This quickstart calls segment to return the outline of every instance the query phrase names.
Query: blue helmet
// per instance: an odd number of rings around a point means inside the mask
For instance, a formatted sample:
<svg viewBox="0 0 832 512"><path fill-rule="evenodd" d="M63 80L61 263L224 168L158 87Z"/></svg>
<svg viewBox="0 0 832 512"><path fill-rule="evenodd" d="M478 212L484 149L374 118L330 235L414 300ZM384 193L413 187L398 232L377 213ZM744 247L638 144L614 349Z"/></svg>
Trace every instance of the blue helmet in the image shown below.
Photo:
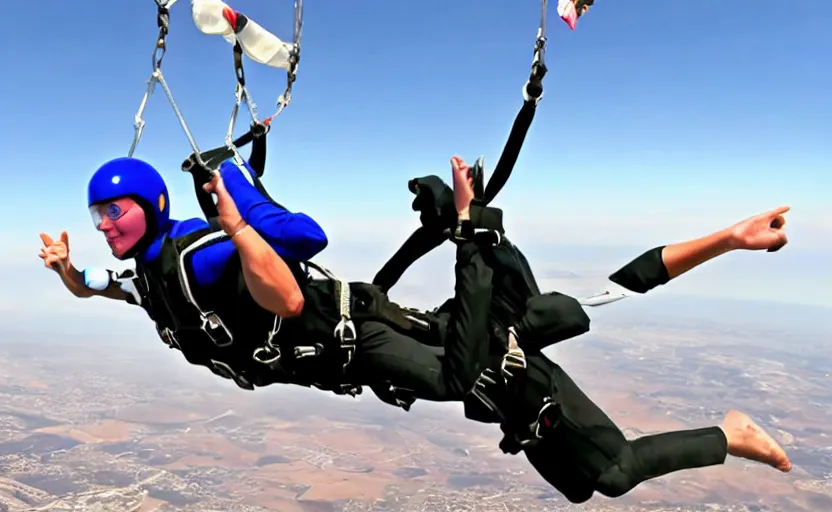
<svg viewBox="0 0 832 512"><path fill-rule="evenodd" d="M152 236L164 231L170 220L169 196L165 182L157 170L149 164L136 158L124 157L111 160L100 167L93 175L89 182L88 189L88 206L125 197L133 198L143 209L148 220L148 233L153 232ZM155 224L151 224L150 219L155 220Z"/></svg>

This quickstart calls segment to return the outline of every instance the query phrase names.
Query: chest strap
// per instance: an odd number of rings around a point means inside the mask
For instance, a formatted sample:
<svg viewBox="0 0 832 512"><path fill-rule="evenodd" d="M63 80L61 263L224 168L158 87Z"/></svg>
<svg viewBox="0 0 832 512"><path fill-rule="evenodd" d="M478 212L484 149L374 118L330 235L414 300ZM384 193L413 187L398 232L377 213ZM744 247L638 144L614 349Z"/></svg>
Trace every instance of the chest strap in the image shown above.
<svg viewBox="0 0 832 512"><path fill-rule="evenodd" d="M216 231L211 228L207 228L182 238L177 268L180 285L185 298L191 304L198 314L200 319L200 328L217 347L229 347L233 342L234 336L221 319L215 312L203 310L197 302L191 287L190 280L186 270L186 260L192 252L207 245L219 242L229 238L224 231Z"/></svg>

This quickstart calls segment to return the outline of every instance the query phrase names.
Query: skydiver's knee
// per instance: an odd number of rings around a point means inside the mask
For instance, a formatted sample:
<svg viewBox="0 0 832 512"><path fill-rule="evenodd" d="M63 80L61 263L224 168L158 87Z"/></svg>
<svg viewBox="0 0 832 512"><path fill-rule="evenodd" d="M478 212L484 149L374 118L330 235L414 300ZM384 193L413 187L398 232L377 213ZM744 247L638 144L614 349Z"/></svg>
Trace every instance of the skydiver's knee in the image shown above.
<svg viewBox="0 0 832 512"><path fill-rule="evenodd" d="M599 479L596 485L596 491L610 498L617 498L626 494L634 488L638 482L633 479L630 474L622 471L617 466L604 473Z"/></svg>
<svg viewBox="0 0 832 512"><path fill-rule="evenodd" d="M643 481L637 459L633 456L631 450L627 447L617 463L606 470L600 475L596 484L596 490L607 497L616 498L625 495Z"/></svg>
<svg viewBox="0 0 832 512"><path fill-rule="evenodd" d="M541 477L561 493L570 503L581 504L591 499L595 491L592 479L587 477L583 472L568 463L564 462L560 446L555 443L544 442L536 446L529 447L524 450L526 457Z"/></svg>

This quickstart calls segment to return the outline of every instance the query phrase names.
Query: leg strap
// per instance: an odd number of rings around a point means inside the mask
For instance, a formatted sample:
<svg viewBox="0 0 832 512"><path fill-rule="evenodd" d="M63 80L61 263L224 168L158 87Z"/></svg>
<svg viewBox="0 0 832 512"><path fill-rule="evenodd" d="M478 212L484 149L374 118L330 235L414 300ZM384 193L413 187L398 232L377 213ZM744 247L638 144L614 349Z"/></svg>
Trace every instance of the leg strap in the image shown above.
<svg viewBox="0 0 832 512"><path fill-rule="evenodd" d="M466 400L466 416L475 420L500 423L504 436L499 446L504 453L516 454L525 449L537 444L560 423L561 411L559 404L554 400L554 388L551 395L545 398L541 408L532 423L526 423L521 405L524 401L518 394L523 390L522 382L526 378L527 360L524 352L519 346L519 341L516 330L512 326L508 331L507 351L501 360L499 372L488 368L482 372L470 394L473 399Z"/></svg>

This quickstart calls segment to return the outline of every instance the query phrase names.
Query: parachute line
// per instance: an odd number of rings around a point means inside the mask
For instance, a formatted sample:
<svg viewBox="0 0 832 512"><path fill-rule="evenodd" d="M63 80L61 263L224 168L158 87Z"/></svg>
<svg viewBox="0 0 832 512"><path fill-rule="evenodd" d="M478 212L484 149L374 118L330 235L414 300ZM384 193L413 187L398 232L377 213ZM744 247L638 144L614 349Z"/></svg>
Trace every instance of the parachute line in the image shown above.
<svg viewBox="0 0 832 512"><path fill-rule="evenodd" d="M195 154L199 155L200 151L194 137L177 104L161 70L163 58L166 52L166 37L169 32L170 19L169 10L178 0L154 0L157 6L157 23L159 30L152 56L152 63L153 69L139 107L134 117L134 136L127 157L132 157L141 139L145 124L143 115L149 100L155 89L156 83L160 84Z"/></svg>

